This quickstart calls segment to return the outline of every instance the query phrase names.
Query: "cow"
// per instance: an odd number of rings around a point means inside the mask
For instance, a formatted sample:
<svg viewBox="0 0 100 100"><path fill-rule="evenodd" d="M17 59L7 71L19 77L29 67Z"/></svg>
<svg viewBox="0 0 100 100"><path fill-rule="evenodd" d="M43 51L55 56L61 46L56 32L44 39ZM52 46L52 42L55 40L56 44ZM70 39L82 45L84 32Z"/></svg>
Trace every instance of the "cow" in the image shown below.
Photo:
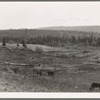
<svg viewBox="0 0 100 100"><path fill-rule="evenodd" d="M42 75L42 70L33 70L33 74L35 71L35 73L40 75L41 77Z"/></svg>
<svg viewBox="0 0 100 100"><path fill-rule="evenodd" d="M100 83L92 83L90 89L90 90L94 90L94 88L99 88L100 90Z"/></svg>
<svg viewBox="0 0 100 100"><path fill-rule="evenodd" d="M35 69L33 69L33 75L35 73L40 75L41 77L43 73L43 69L37 69L42 67L42 64L38 64L37 66L39 66Z"/></svg>
<svg viewBox="0 0 100 100"><path fill-rule="evenodd" d="M39 70L34 71L41 76L42 76L42 71L41 70L37 71Z"/></svg>
<svg viewBox="0 0 100 100"><path fill-rule="evenodd" d="M54 71L48 71L48 76L52 76L53 78L54 74Z"/></svg>

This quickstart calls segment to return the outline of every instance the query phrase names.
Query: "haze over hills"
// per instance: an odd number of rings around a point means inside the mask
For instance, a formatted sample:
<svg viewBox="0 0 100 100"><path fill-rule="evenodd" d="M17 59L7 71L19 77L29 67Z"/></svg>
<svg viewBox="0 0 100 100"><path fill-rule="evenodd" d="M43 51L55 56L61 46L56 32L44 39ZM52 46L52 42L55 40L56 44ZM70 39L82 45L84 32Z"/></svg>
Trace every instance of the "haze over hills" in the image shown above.
<svg viewBox="0 0 100 100"><path fill-rule="evenodd" d="M54 27L49 27L39 28L41 29L45 30L43 29L48 30L65 30L76 31L89 32L95 32L100 33L100 26L67 26L69 27L65 26L52 26Z"/></svg>

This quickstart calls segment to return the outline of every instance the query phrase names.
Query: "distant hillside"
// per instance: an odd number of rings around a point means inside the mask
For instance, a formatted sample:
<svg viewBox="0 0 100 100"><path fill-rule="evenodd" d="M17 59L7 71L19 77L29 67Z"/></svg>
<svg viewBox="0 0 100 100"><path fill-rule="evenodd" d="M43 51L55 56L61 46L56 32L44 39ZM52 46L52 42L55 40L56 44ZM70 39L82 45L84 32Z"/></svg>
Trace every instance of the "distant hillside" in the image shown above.
<svg viewBox="0 0 100 100"><path fill-rule="evenodd" d="M81 35L86 35L84 34L90 35L94 33L94 35L99 36L100 36L99 31L100 33L100 26L96 27L95 25L95 27L91 26L85 27L87 26L81 27L83 26L75 27L62 27L58 26L60 27L50 27L39 29L27 29L27 36L30 37L45 36L49 35L54 36L65 36L70 37L72 35L76 35L74 36ZM25 35L25 30L23 29L12 29L8 30L0 30L0 38L4 36L11 37L19 37L17 38L21 37L24 37Z"/></svg>
<svg viewBox="0 0 100 100"><path fill-rule="evenodd" d="M65 30L76 31L89 32L95 32L100 33L100 26L72 26L68 27L64 26L53 26L55 27L50 27L42 28L40 29L51 30Z"/></svg>

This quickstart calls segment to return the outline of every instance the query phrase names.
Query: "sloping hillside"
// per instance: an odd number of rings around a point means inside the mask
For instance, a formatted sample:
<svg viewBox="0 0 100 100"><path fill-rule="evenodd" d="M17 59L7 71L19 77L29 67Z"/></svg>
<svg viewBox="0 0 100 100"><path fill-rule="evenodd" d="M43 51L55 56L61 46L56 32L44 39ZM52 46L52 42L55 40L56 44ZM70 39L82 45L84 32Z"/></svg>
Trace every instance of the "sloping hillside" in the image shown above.
<svg viewBox="0 0 100 100"><path fill-rule="evenodd" d="M27 29L27 37L31 37L44 36L50 35L53 36L63 36L63 35L68 37L69 36L74 35L78 36L76 35L82 35L86 34L90 35L93 33L91 32L87 32L77 31L71 30L69 27L69 30L60 30L60 27L59 30L49 29L50 30L46 29ZM12 29L8 30L0 30L0 37L6 36L12 38L12 37L15 38L13 37L23 38L25 35L25 30L23 29L16 29L18 30L14 29L10 30ZM100 34L94 34L96 35L100 35Z"/></svg>
<svg viewBox="0 0 100 100"><path fill-rule="evenodd" d="M48 27L42 28L40 29L53 30L67 30L68 32L68 30L72 31L76 31L89 32L95 32L100 33L100 26L68 26L70 27L62 26L55 26L53 27Z"/></svg>

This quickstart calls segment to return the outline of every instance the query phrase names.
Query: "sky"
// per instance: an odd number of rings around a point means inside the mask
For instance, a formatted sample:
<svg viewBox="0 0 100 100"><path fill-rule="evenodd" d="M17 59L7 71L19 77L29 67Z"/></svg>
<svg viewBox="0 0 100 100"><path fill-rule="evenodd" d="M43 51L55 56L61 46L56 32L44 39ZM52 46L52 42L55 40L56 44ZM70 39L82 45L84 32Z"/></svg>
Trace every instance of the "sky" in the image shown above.
<svg viewBox="0 0 100 100"><path fill-rule="evenodd" d="M100 2L0 2L0 29L14 29L27 28L31 28L31 29L43 27L56 26L81 26L96 25L100 25Z"/></svg>

